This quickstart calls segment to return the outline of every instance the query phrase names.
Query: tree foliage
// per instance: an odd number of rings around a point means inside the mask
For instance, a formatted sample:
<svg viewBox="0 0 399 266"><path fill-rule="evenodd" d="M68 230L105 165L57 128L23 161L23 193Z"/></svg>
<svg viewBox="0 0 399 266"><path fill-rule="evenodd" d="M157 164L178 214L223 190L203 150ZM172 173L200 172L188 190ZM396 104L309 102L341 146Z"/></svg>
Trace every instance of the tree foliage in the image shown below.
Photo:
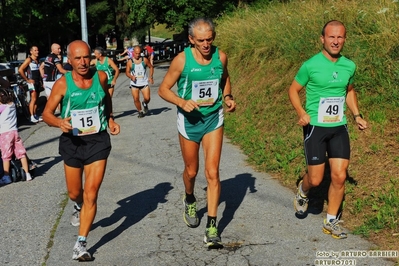
<svg viewBox="0 0 399 266"><path fill-rule="evenodd" d="M193 18L202 17L216 18L220 16L224 13L232 10L237 7L252 3L256 0L204 0L200 1L182 0L159 0L155 1L151 0L119 0L123 7L123 17L128 19L126 19L119 21L121 27L126 29L125 34L134 34L140 38L140 30L144 28L149 28L157 23L167 25L167 28L173 29L175 31L179 32L187 29L187 25Z"/></svg>
<svg viewBox="0 0 399 266"><path fill-rule="evenodd" d="M124 37L131 37L135 36L139 39L147 34L149 28L158 23L165 24L169 28L175 31L181 31L186 28L189 21L196 17L205 17L216 18L226 12L233 9L255 1L256 0L205 0L199 1L179 0L86 0L87 24L90 46L105 45L105 35L110 34L120 40ZM81 38L80 1L60 0L55 1L49 0L36 1L26 0L0 0L0 57L2 53L7 61L14 60L17 52L25 51L27 53L32 45L39 46L40 56L44 56L49 52L51 44L55 42L59 43L64 50L70 41ZM120 41L118 48L122 48L122 42Z"/></svg>

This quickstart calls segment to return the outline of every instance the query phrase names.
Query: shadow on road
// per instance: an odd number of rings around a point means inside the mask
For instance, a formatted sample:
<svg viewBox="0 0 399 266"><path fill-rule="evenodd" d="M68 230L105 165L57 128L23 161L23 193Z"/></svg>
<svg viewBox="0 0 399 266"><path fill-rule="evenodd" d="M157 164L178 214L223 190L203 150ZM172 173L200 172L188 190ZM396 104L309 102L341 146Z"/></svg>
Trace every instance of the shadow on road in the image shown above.
<svg viewBox="0 0 399 266"><path fill-rule="evenodd" d="M34 158L28 158L35 162L38 166L34 169L34 175L33 173L34 178L36 178L40 176L42 176L46 173L55 165L62 161L62 160L61 156L55 156L57 157L51 156L53 157ZM52 159L51 160L51 161L48 160Z"/></svg>
<svg viewBox="0 0 399 266"><path fill-rule="evenodd" d="M149 111L149 115L157 115L163 112L166 112L172 110L171 108L167 107L161 107L163 108L159 108L151 109Z"/></svg>
<svg viewBox="0 0 399 266"><path fill-rule="evenodd" d="M225 201L225 208L223 212L222 216L218 223L218 229L220 235L227 226L233 219L235 213L240 206L248 190L251 194L257 192L255 186L255 182L256 178L251 175L253 174L246 173L237 175L233 178L221 181L221 192L219 204ZM205 207L198 211L199 220L201 219L207 211L207 207Z"/></svg>
<svg viewBox="0 0 399 266"><path fill-rule="evenodd" d="M112 215L93 224L91 230L93 230L98 227L108 227L118 222L122 219L124 219L122 223L116 228L105 235L88 251L94 255L98 248L99 248L108 242L113 240L121 234L127 229L137 223L153 211L157 209L159 203L163 203L167 202L166 197L173 188L169 182L165 182L157 185L152 189L148 189L123 199L117 202L121 206L116 209Z"/></svg>
<svg viewBox="0 0 399 266"><path fill-rule="evenodd" d="M167 69L171 66L169 65L159 65L154 67L156 68L154 69Z"/></svg>
<svg viewBox="0 0 399 266"><path fill-rule="evenodd" d="M171 108L167 107L164 107L160 108L156 108L152 109L152 108L149 109L149 113L145 116L153 115L157 115L163 112L166 112L172 110ZM124 111L118 114L115 114L115 119L136 114L137 113L138 113L136 109L132 110Z"/></svg>

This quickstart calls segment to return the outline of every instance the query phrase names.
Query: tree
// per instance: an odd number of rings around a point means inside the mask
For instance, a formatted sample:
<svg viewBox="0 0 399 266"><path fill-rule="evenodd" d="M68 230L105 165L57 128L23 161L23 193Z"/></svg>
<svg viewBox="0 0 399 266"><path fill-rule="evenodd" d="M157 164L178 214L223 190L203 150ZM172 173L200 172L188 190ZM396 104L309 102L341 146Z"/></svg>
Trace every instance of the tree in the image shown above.
<svg viewBox="0 0 399 266"><path fill-rule="evenodd" d="M147 35L149 29L156 23L166 24L168 28L178 31L186 29L189 21L196 17L205 17L215 18L236 7L250 3L255 0L205 0L199 1L175 0L90 0L87 6L88 33L91 46L105 46L105 40L104 35L111 33L118 37L118 48L122 48L122 36L136 36L139 40ZM0 51L3 51L6 60L10 61L15 59L17 51L24 51L28 53L29 49L32 45L38 46L42 57L49 52L52 43L59 43L65 52L66 45L73 40L81 38L80 9L80 1L60 0L55 1L47 0L41 1L19 0L0 0Z"/></svg>
<svg viewBox="0 0 399 266"><path fill-rule="evenodd" d="M118 0L118 11L122 11L117 20L117 23L120 27L125 29L124 33L128 35L133 34L140 38L144 34L146 34L148 29L156 23L165 24L170 28L179 31L187 30L187 24L193 19L197 17L203 17L216 18L224 13L224 12L232 10L239 5L241 6L252 2L255 0L204 0L200 1L180 0L160 0L156 1L150 0L137 0L133 1L125 0Z"/></svg>

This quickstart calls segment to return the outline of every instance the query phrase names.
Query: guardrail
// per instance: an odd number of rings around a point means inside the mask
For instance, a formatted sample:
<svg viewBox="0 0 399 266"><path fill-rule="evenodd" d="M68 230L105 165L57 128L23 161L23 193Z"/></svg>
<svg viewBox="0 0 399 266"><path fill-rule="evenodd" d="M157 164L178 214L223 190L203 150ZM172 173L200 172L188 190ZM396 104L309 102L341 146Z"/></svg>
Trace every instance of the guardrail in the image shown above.
<svg viewBox="0 0 399 266"><path fill-rule="evenodd" d="M167 42L159 43L151 43L150 45L154 50L154 64L160 63L163 62L170 61L179 53L184 50L184 48L189 46L190 44L188 42L166 41ZM125 69L126 67L126 60L124 61L118 61L117 58L118 54L123 53L124 50L107 50L107 56L111 58L116 63L120 70L121 69Z"/></svg>

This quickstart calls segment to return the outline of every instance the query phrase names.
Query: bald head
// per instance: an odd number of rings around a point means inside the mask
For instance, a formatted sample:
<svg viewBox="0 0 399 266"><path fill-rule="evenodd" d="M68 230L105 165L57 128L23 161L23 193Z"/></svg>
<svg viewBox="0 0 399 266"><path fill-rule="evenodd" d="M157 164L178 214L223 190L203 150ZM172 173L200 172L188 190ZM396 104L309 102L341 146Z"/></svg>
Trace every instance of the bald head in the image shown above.
<svg viewBox="0 0 399 266"><path fill-rule="evenodd" d="M134 50L135 52L139 52L140 54L141 50L141 47L139 45L135 45L137 46L134 46Z"/></svg>
<svg viewBox="0 0 399 266"><path fill-rule="evenodd" d="M321 34L323 36L325 36L325 33L327 26L341 26L345 28L344 24L340 21L336 20L330 20L332 21L328 21L323 27ZM345 30L345 35L346 33L346 28Z"/></svg>
<svg viewBox="0 0 399 266"><path fill-rule="evenodd" d="M85 42L81 40L75 40L68 45L67 50L67 56L68 58L71 57L72 50L73 51L77 49L84 49L90 53L90 46Z"/></svg>
<svg viewBox="0 0 399 266"><path fill-rule="evenodd" d="M134 46L133 52L133 56L135 59L139 59L141 56L142 49L141 48L139 45L135 45L137 46Z"/></svg>
<svg viewBox="0 0 399 266"><path fill-rule="evenodd" d="M55 43L54 42L51 46L51 53L56 54L54 55L59 55L61 52L61 48L59 44Z"/></svg>

